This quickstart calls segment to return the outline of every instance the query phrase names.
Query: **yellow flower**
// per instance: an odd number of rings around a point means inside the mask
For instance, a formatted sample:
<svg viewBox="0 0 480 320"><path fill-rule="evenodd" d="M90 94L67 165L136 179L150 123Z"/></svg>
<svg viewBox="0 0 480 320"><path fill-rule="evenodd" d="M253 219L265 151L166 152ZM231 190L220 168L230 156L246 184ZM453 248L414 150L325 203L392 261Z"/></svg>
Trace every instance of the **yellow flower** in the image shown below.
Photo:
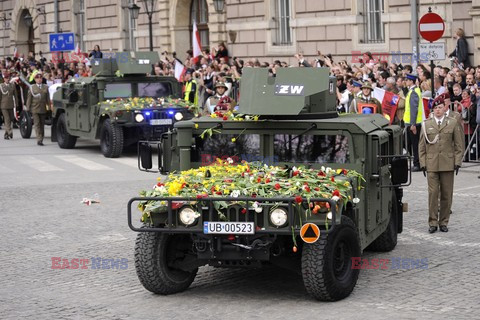
<svg viewBox="0 0 480 320"><path fill-rule="evenodd" d="M232 142L236 142L236 138L232 138L231 140Z"/></svg>
<svg viewBox="0 0 480 320"><path fill-rule="evenodd" d="M337 169L336 172L338 174L339 174L344 170L341 169Z"/></svg>
<svg viewBox="0 0 480 320"><path fill-rule="evenodd" d="M214 112L212 115L211 113L211 118L217 118L217 116Z"/></svg>
<svg viewBox="0 0 480 320"><path fill-rule="evenodd" d="M199 125L197 124L195 124L195 129L198 129Z"/></svg>
<svg viewBox="0 0 480 320"><path fill-rule="evenodd" d="M230 194L230 190L229 189L225 189L224 192L225 196L226 195Z"/></svg>
<svg viewBox="0 0 480 320"><path fill-rule="evenodd" d="M254 121L258 121L259 120L259 116L254 116L253 119Z"/></svg>
<svg viewBox="0 0 480 320"><path fill-rule="evenodd" d="M344 184L344 186L349 187L350 185L350 184L347 180Z"/></svg>

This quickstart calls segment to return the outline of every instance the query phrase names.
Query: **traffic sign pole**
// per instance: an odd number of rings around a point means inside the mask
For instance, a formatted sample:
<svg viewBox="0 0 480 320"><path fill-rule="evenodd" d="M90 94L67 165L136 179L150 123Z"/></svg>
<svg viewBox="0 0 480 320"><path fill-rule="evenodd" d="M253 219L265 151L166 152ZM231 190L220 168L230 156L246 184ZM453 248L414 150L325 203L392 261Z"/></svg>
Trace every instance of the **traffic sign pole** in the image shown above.
<svg viewBox="0 0 480 320"><path fill-rule="evenodd" d="M445 24L442 18L437 14L432 12L431 7L429 7L428 13L421 17L418 24L418 30L420 34L423 38L431 43L441 38L443 35L445 28ZM435 66L433 60L430 60L431 74L432 80L431 84L432 92L432 97L435 97L434 80L434 70Z"/></svg>

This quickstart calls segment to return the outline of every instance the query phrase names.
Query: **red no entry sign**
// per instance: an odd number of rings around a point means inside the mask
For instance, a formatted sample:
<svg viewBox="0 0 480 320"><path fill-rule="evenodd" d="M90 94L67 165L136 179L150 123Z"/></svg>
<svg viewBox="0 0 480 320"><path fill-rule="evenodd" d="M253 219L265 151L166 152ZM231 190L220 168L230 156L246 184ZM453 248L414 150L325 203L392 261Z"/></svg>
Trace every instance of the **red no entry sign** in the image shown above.
<svg viewBox="0 0 480 320"><path fill-rule="evenodd" d="M445 29L445 25L442 17L435 13L428 13L423 15L420 20L418 24L418 30L421 36L426 40L432 42L440 39L443 35Z"/></svg>

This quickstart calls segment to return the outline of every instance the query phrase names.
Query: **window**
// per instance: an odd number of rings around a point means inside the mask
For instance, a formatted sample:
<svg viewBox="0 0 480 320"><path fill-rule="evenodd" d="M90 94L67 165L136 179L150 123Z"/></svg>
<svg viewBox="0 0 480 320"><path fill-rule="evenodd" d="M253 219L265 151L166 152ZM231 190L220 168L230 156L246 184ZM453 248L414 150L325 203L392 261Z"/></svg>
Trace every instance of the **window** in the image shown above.
<svg viewBox="0 0 480 320"><path fill-rule="evenodd" d="M157 98L166 97L172 95L171 85L168 83L154 82L150 82L152 83L138 83L138 95L141 97L150 97Z"/></svg>
<svg viewBox="0 0 480 320"><path fill-rule="evenodd" d="M195 136L195 147L192 148L191 157L191 161L193 162L212 163L216 158L225 159L231 157L236 163L242 160L253 161L261 161L260 156L260 135L256 134L213 134L210 138L207 134L203 139L199 136ZM236 138L236 142L232 142L232 138Z"/></svg>
<svg viewBox="0 0 480 320"><path fill-rule="evenodd" d="M275 0L275 14L274 19L276 24L275 27L274 39L273 41L275 46L287 46L292 45L292 32L290 24L291 14L291 9L290 0Z"/></svg>
<svg viewBox="0 0 480 320"><path fill-rule="evenodd" d="M281 162L306 163L346 163L350 161L349 159L348 138L341 135L304 135L297 137L296 135L280 134L276 134L274 137L274 156Z"/></svg>
<svg viewBox="0 0 480 320"><path fill-rule="evenodd" d="M191 27L193 30L193 21L196 21L197 27L200 37L201 44L202 48L209 48L209 40L208 17L208 9L207 5L206 0L193 0L191 8Z"/></svg>
<svg viewBox="0 0 480 320"><path fill-rule="evenodd" d="M364 43L382 43L385 41L384 36L384 25L381 20L381 16L383 12L384 8L384 0L365 0L364 2Z"/></svg>
<svg viewBox="0 0 480 320"><path fill-rule="evenodd" d="M104 95L105 100L106 99L117 98L122 98L131 97L132 95L132 91L131 84L127 83L113 83L115 84L109 83L111 84L106 84Z"/></svg>

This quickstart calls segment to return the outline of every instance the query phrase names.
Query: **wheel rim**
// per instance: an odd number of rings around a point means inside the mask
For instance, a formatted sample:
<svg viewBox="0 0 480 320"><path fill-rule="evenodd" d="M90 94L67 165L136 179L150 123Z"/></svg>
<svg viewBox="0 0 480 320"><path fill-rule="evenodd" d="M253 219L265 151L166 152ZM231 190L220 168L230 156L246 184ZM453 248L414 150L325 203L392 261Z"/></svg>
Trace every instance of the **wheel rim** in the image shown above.
<svg viewBox="0 0 480 320"><path fill-rule="evenodd" d="M343 280L349 275L352 252L352 249L349 244L345 241L340 241L337 245L334 252L333 264L333 268L335 277L339 280Z"/></svg>
<svg viewBox="0 0 480 320"><path fill-rule="evenodd" d="M27 120L26 116L22 116L20 122L20 130L21 128L22 132L25 132L26 131L28 126L27 121Z"/></svg>

